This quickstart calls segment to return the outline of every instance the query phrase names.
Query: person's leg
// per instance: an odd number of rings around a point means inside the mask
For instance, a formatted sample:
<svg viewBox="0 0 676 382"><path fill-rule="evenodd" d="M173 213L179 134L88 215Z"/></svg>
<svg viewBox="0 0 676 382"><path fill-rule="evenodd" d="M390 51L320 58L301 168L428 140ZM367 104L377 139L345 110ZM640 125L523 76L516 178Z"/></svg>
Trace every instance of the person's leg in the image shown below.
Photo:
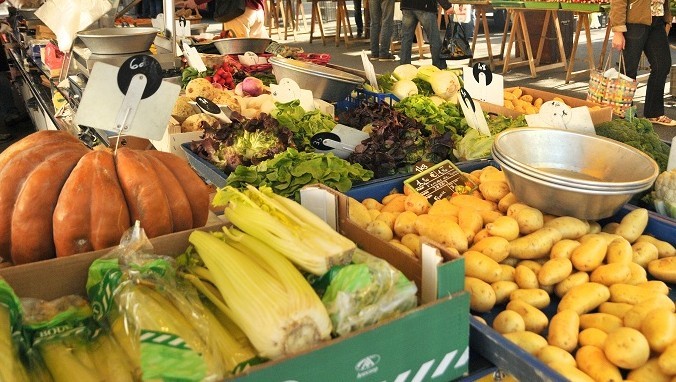
<svg viewBox="0 0 676 382"><path fill-rule="evenodd" d="M420 19L423 29L426 33L429 45L430 45L430 52L432 56L432 64L440 69L444 69L447 67L446 60L442 60L440 57L441 45L441 39L436 20L436 14L431 12L417 11L419 20Z"/></svg>
<svg viewBox="0 0 676 382"><path fill-rule="evenodd" d="M621 70L626 69L625 74L630 77L636 79L640 58L645 46L648 35L649 26L638 24L627 24L627 30L624 34L625 40L625 47L621 54L623 54L625 68L620 68ZM612 61L610 65L615 65Z"/></svg>
<svg viewBox="0 0 676 382"><path fill-rule="evenodd" d="M649 30L647 40L644 48L644 52L650 65L650 73L647 83L644 110L643 113L645 118L656 118L665 115L664 104L664 85L671 69L671 57L668 39L663 20L658 17L653 17L653 22Z"/></svg>
<svg viewBox="0 0 676 382"><path fill-rule="evenodd" d="M380 57L386 57L390 55L390 47L392 40L393 31L394 27L394 10L395 0L383 0L381 4L382 8L382 28L380 36Z"/></svg>
<svg viewBox="0 0 676 382"><path fill-rule="evenodd" d="M413 10L402 10L402 32L400 53L400 64L411 64L411 53L413 38L418 20Z"/></svg>
<svg viewBox="0 0 676 382"><path fill-rule="evenodd" d="M372 58L377 58L380 54L380 45L379 45L381 30L381 21L382 15L381 0L369 0L370 26L370 36L371 54Z"/></svg>
<svg viewBox="0 0 676 382"><path fill-rule="evenodd" d="M361 0L353 0L354 10L354 16L355 22L357 29L357 37L361 39L363 32L363 26L362 7Z"/></svg>

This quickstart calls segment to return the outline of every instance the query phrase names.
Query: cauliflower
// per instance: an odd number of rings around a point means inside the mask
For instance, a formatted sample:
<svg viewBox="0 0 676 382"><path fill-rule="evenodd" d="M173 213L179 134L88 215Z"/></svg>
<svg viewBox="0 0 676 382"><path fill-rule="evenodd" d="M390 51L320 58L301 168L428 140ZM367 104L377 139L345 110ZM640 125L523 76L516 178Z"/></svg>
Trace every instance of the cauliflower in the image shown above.
<svg viewBox="0 0 676 382"><path fill-rule="evenodd" d="M654 186L653 197L656 210L661 214L666 215L672 218L676 218L676 169L672 169L661 173L657 178Z"/></svg>

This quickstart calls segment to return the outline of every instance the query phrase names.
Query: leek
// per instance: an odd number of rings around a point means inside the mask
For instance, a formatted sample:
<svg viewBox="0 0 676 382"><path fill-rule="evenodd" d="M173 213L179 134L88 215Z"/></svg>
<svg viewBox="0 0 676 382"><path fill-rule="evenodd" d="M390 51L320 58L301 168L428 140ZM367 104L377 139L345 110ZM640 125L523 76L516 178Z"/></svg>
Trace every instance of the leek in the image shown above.
<svg viewBox="0 0 676 382"><path fill-rule="evenodd" d="M218 190L213 202L217 206L225 206L224 214L229 221L241 230L273 247L301 269L316 275L323 275L333 266L349 263L356 246L353 242L335 231L325 222L293 200L274 194L269 187L256 188L249 185L244 192L228 186Z"/></svg>
<svg viewBox="0 0 676 382"><path fill-rule="evenodd" d="M0 366L0 381L15 382L29 381L27 372L19 357L18 352L12 338L12 328L9 309L0 303Z"/></svg>
<svg viewBox="0 0 676 382"><path fill-rule="evenodd" d="M222 301L214 301L215 305L244 332L261 357L275 359L307 349L324 340L329 339L332 327L328 314L321 301L309 284L295 266L279 252L260 240L235 228L224 228L224 235L220 238L213 234L201 231L194 231L189 238L197 253L211 273L216 287L222 297Z"/></svg>

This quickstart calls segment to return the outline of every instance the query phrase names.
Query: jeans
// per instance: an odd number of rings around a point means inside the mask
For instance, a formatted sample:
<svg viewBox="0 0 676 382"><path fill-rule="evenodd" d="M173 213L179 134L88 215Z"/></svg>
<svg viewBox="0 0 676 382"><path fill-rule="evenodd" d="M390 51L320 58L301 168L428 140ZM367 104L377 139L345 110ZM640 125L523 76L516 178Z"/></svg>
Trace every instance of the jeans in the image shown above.
<svg viewBox="0 0 676 382"><path fill-rule="evenodd" d="M371 52L372 56L376 57L387 56L390 52L390 48L393 32L394 4L395 0L370 0L369 4L370 14L370 32Z"/></svg>
<svg viewBox="0 0 676 382"><path fill-rule="evenodd" d="M400 64L411 64L411 52L413 37L415 33L415 29L418 22L420 22L427 36L430 47L430 51L432 56L432 64L440 69L444 69L447 67L446 60L440 59L441 43L442 43L436 19L437 15L434 13L418 10L407 10L402 10L402 34L400 54Z"/></svg>
<svg viewBox="0 0 676 382"><path fill-rule="evenodd" d="M353 0L354 8L354 15L355 23L357 28L357 32L360 36L363 32L363 27L362 6L362 1L360 0Z"/></svg>
<svg viewBox="0 0 676 382"><path fill-rule="evenodd" d="M664 115L664 85L671 68L671 55L663 17L652 17L652 25L634 24L627 24L627 30L624 34L625 39L624 60L626 68L626 75L632 78L636 78L641 54L644 53L650 65L650 73L647 83L644 110L644 118L654 118Z"/></svg>

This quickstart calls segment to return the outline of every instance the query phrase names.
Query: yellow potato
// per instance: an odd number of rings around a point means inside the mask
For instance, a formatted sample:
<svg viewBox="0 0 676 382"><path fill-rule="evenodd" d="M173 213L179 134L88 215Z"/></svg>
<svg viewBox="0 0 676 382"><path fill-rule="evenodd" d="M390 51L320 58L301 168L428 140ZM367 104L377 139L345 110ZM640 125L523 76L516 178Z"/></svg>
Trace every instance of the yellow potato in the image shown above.
<svg viewBox="0 0 676 382"><path fill-rule="evenodd" d="M368 209L361 203L360 203L355 199L350 197L348 200L348 212L349 220L361 228L365 228L372 220L371 216Z"/></svg>
<svg viewBox="0 0 676 382"><path fill-rule="evenodd" d="M557 229L561 234L563 239L577 239L583 236L588 233L589 229L589 223L583 220L568 216L562 216L549 221L545 224L545 227L549 227Z"/></svg>
<svg viewBox="0 0 676 382"><path fill-rule="evenodd" d="M393 230L398 237L402 237L407 234L413 233L413 234L417 233L415 226L415 224L418 215L411 211L404 211L396 216L393 225Z"/></svg>
<svg viewBox="0 0 676 382"><path fill-rule="evenodd" d="M385 222L391 230L394 230L394 225L397 218L400 214L396 214L391 212L383 212L382 211L373 219Z"/></svg>
<svg viewBox="0 0 676 382"><path fill-rule="evenodd" d="M504 281L515 281L515 267L508 264L504 264L502 263L500 264L502 271L501 276L501 280Z"/></svg>
<svg viewBox="0 0 676 382"><path fill-rule="evenodd" d="M463 207L459 209L458 218L458 223L460 227L465 233L467 237L468 242L472 242L474 237L483 227L483 220L480 214L476 210L469 208Z"/></svg>
<svg viewBox="0 0 676 382"><path fill-rule="evenodd" d="M487 224L485 228L489 234L489 235L502 237L509 241L516 239L519 235L519 228L518 224L516 220L510 217L506 216L501 216L491 223Z"/></svg>
<svg viewBox="0 0 676 382"><path fill-rule="evenodd" d="M586 283L589 281L589 274L585 272L577 272L572 274L562 281L556 284L554 291L557 296L562 297L572 288Z"/></svg>
<svg viewBox="0 0 676 382"><path fill-rule="evenodd" d="M509 300L511 293L519 289L518 285L514 281L500 280L491 284L496 296L496 304L501 304Z"/></svg>
<svg viewBox="0 0 676 382"><path fill-rule="evenodd" d="M556 284L564 280L571 275L573 268L572 263L568 258L563 257L559 258L552 258L544 263L537 274L538 281L541 286L543 285L547 286Z"/></svg>
<svg viewBox="0 0 676 382"><path fill-rule="evenodd" d="M525 94L518 98L521 100L532 104L532 103L534 99L532 95Z"/></svg>
<svg viewBox="0 0 676 382"><path fill-rule="evenodd" d="M643 242L634 243L632 246L633 253L632 257L633 261L643 267L647 267L650 262L659 258L657 247L653 244L644 240Z"/></svg>
<svg viewBox="0 0 676 382"><path fill-rule="evenodd" d="M506 182L506 178L504 174L501 170L494 166L489 165L483 168L479 175L479 183L487 182L492 181L501 181Z"/></svg>
<svg viewBox="0 0 676 382"><path fill-rule="evenodd" d="M456 216L458 215L459 207L455 205L451 204L449 199L443 198L445 199L440 199L434 202L430 208L428 212L429 215L441 215Z"/></svg>
<svg viewBox="0 0 676 382"><path fill-rule="evenodd" d="M640 330L646 338L652 350L659 353L663 352L669 345L676 342L676 316L669 308L658 308L650 312L650 314L642 320Z"/></svg>
<svg viewBox="0 0 676 382"><path fill-rule="evenodd" d="M419 258L412 250L400 242L395 239L389 241L390 244L396 247L407 255L413 258Z"/></svg>
<svg viewBox="0 0 676 382"><path fill-rule="evenodd" d="M609 263L629 263L633 261L633 250L630 243L625 239L623 238L618 238L613 240L608 244L606 256L606 261Z"/></svg>
<svg viewBox="0 0 676 382"><path fill-rule="evenodd" d="M660 280L665 281L671 283L676 283L676 257L666 257L662 258L653 260L648 263L648 272L654 277Z"/></svg>
<svg viewBox="0 0 676 382"><path fill-rule="evenodd" d="M524 107L525 113L526 114L537 114L539 110L539 109L531 105L527 105ZM522 98L524 97L526 96L522 96Z"/></svg>
<svg viewBox="0 0 676 382"><path fill-rule="evenodd" d="M483 222L484 225L494 222L495 220L503 215L501 212L493 210L477 210L477 212L481 215Z"/></svg>
<svg viewBox="0 0 676 382"><path fill-rule="evenodd" d="M366 226L366 231L370 233L380 239L384 241L390 241L393 237L393 233L389 225L385 221L379 220L375 220L371 222Z"/></svg>
<svg viewBox="0 0 676 382"><path fill-rule="evenodd" d="M508 333L525 331L525 324L524 320L522 316L516 312L511 310L503 310L494 318L493 323L493 328L499 333L503 334Z"/></svg>
<svg viewBox="0 0 676 382"><path fill-rule="evenodd" d="M552 318L549 325L547 338L550 345L556 346L569 352L571 352L578 346L579 324L579 316L575 311L569 310L562 310L555 314Z"/></svg>
<svg viewBox="0 0 676 382"><path fill-rule="evenodd" d="M512 93L517 99L520 98L523 93L522 89L517 87L511 90Z"/></svg>
<svg viewBox="0 0 676 382"><path fill-rule="evenodd" d="M659 255L659 258L667 257L676 256L676 248L671 244L665 241L657 239L651 236L647 235L641 235L636 241L636 243L646 241L651 243L657 247Z"/></svg>
<svg viewBox="0 0 676 382"><path fill-rule="evenodd" d="M467 237L458 224L451 219L445 216L437 216L426 214L418 216L415 222L415 226L416 230L421 237L426 237L441 244L455 248L461 253L467 250L468 246Z"/></svg>
<svg viewBox="0 0 676 382"><path fill-rule="evenodd" d="M658 364L661 371L666 374L672 375L676 375L676 343L670 344L658 358Z"/></svg>
<svg viewBox="0 0 676 382"><path fill-rule="evenodd" d="M592 328L596 328L608 333L618 328L622 327L623 322L622 319L614 315L605 313L586 313L579 316L580 324L580 328L585 329Z"/></svg>
<svg viewBox="0 0 676 382"><path fill-rule="evenodd" d="M498 202L505 196L510 193L510 189L508 184L504 181L496 180L491 180L489 181L482 181L479 185L479 189L485 199L494 202Z"/></svg>
<svg viewBox="0 0 676 382"><path fill-rule="evenodd" d="M672 377L662 371L659 365L658 357L655 357L650 359L643 365L633 370L629 371L627 377L627 381L640 382L668 382L673 381Z"/></svg>
<svg viewBox="0 0 676 382"><path fill-rule="evenodd" d="M469 249L480 252L489 257L497 262L504 260L509 254L509 241L504 238L496 236L490 236L486 237L472 245Z"/></svg>
<svg viewBox="0 0 676 382"><path fill-rule="evenodd" d="M513 257L509 257L509 256L500 263L503 264L509 265L513 267L516 267L520 261L519 259Z"/></svg>
<svg viewBox="0 0 676 382"><path fill-rule="evenodd" d="M472 208L478 210L497 210L497 203L486 200L484 200L472 195L455 195L450 198L450 203L458 207L467 207Z"/></svg>
<svg viewBox="0 0 676 382"><path fill-rule="evenodd" d="M602 348L606 338L607 338L607 333L597 328L589 328L580 331L578 337L578 342L580 347L585 346L594 346Z"/></svg>
<svg viewBox="0 0 676 382"><path fill-rule="evenodd" d="M506 213L510 205L515 204L513 203L518 203L518 201L515 195L511 192L507 193L502 199L499 200L498 205L498 210L503 213Z"/></svg>
<svg viewBox="0 0 676 382"><path fill-rule="evenodd" d="M584 372L575 366L573 366L566 362L552 362L547 365L556 371L567 379L572 382L594 382L596 381Z"/></svg>
<svg viewBox="0 0 676 382"><path fill-rule="evenodd" d="M532 259L541 258L547 256L555 243L561 240L561 233L556 229L549 227L544 227L534 232L511 241L510 244L510 256L511 256L521 259Z"/></svg>
<svg viewBox="0 0 676 382"><path fill-rule="evenodd" d="M632 369L640 367L648 361L650 354L650 348L648 342L641 332L631 328L621 327L608 333L608 335L604 343L603 351L607 359L615 365L624 369Z"/></svg>
<svg viewBox="0 0 676 382"><path fill-rule="evenodd" d="M396 199L399 199L404 200L406 195L402 193L394 192L384 196L381 202L384 205L388 204Z"/></svg>
<svg viewBox="0 0 676 382"><path fill-rule="evenodd" d="M538 108L544 103L543 99L539 97L533 101L533 105Z"/></svg>
<svg viewBox="0 0 676 382"><path fill-rule="evenodd" d="M420 258L421 254L421 241L419 235L412 233L403 235L400 240L402 244L408 248L414 253L417 258Z"/></svg>
<svg viewBox="0 0 676 382"><path fill-rule="evenodd" d="M521 260L517 263L517 267L519 265L525 266L529 268L537 275L537 274L540 270L542 267L542 263L539 262L534 260ZM539 259L537 260L542 260L540 259Z"/></svg>
<svg viewBox="0 0 676 382"><path fill-rule="evenodd" d="M675 303L667 296L660 294L656 294L655 296L634 305L633 308L626 312L625 316L623 318L623 322L624 326L636 329L640 329L642 325L643 320L651 314L657 309L667 309L674 313Z"/></svg>
<svg viewBox="0 0 676 382"><path fill-rule="evenodd" d="M507 333L503 334L506 339L514 343L521 348L530 354L534 355L542 349L548 345L546 339L540 335L536 333L529 331L523 331L521 332L517 332Z"/></svg>
<svg viewBox="0 0 676 382"><path fill-rule="evenodd" d="M373 198L366 198L361 202L367 209L372 210L377 210L379 211L383 206L383 204Z"/></svg>
<svg viewBox="0 0 676 382"><path fill-rule="evenodd" d="M604 302L599 306L598 311L602 313L610 314L616 316L621 319L623 319L627 312L632 309L634 305L626 303L608 302Z"/></svg>
<svg viewBox="0 0 676 382"><path fill-rule="evenodd" d="M472 244L475 244L481 241L486 238L491 237L485 229L481 229L474 237L472 241Z"/></svg>
<svg viewBox="0 0 676 382"><path fill-rule="evenodd" d="M471 277L465 277L465 289L470 295L470 310L477 312L486 312L492 309L496 301L496 295L491 285L479 279Z"/></svg>
<svg viewBox="0 0 676 382"><path fill-rule="evenodd" d="M511 99L506 99L505 97L504 102L504 107L505 107L509 109L514 109L515 107ZM509 93L512 98L514 96L510 93Z"/></svg>
<svg viewBox="0 0 676 382"><path fill-rule="evenodd" d="M562 298L558 306L558 311L567 309L571 309L580 314L586 313L596 308L602 303L606 301L610 298L610 293L609 288L602 284L589 282L571 288Z"/></svg>
<svg viewBox="0 0 676 382"><path fill-rule="evenodd" d="M371 220L375 220L380 214L380 212L379 210L371 209L373 210L368 210L368 212L371 218Z"/></svg>
<svg viewBox="0 0 676 382"><path fill-rule="evenodd" d="M514 291L510 294L510 300L520 300L524 301L533 306L539 309L543 309L547 307L550 303L550 298L549 294L545 291L538 288L532 289L518 289Z"/></svg>
<svg viewBox="0 0 676 382"><path fill-rule="evenodd" d="M611 263L609 264L601 265L594 269L590 276L590 280L608 286L613 284L626 282L631 276L631 269L627 263Z"/></svg>
<svg viewBox="0 0 676 382"><path fill-rule="evenodd" d="M589 232L587 232L592 234L596 233L600 233L602 230L600 223L599 223L595 221L588 221L589 225Z"/></svg>
<svg viewBox="0 0 676 382"><path fill-rule="evenodd" d="M513 217L517 222L519 227L519 231L521 235L529 234L536 231L544 226L544 218L542 212L534 208L529 207L520 209Z"/></svg>
<svg viewBox="0 0 676 382"><path fill-rule="evenodd" d="M608 223L602 227L602 232L604 232L614 234L616 230L620 223L618 222L611 222L609 223Z"/></svg>
<svg viewBox="0 0 676 382"><path fill-rule="evenodd" d="M383 206L380 211L381 213L386 212L391 212L400 213L405 211L405 205L406 195L402 194L397 194L395 195L389 195L383 199ZM386 203L385 200L389 200Z"/></svg>
<svg viewBox="0 0 676 382"><path fill-rule="evenodd" d="M466 251L463 255L465 262L465 275L471 277L477 278L488 283L492 283L500 280L502 270L499 264L494 260L480 252L476 251Z"/></svg>
<svg viewBox="0 0 676 382"><path fill-rule="evenodd" d="M415 192L406 196L404 200L404 205L405 211L409 211L413 212L417 215L424 214L428 212L431 206L427 198L419 193Z"/></svg>
<svg viewBox="0 0 676 382"><path fill-rule="evenodd" d="M565 258L570 259L571 256L574 249L581 245L580 241L569 239L562 239L554 244L550 252L550 258Z"/></svg>
<svg viewBox="0 0 676 382"><path fill-rule="evenodd" d="M643 301L654 297L655 293L651 290L634 285L624 284L614 284L609 287L610 293L610 301L615 302L623 302L635 305Z"/></svg>
<svg viewBox="0 0 676 382"><path fill-rule="evenodd" d="M575 358L579 368L584 372L597 381L623 381L619 368L609 361L605 355L603 349L593 346L582 346L576 353Z"/></svg>
<svg viewBox="0 0 676 382"><path fill-rule="evenodd" d="M631 271L631 275L629 279L624 283L627 284L634 285L638 285L647 281L647 272L645 268L631 261L628 265Z"/></svg>
<svg viewBox="0 0 676 382"><path fill-rule="evenodd" d="M633 210L623 217L616 229L614 233L626 238L630 243L634 243L643 233L647 225L649 218L648 211L643 208L638 208Z"/></svg>
<svg viewBox="0 0 676 382"><path fill-rule="evenodd" d="M541 333L547 328L549 321L547 316L539 309L522 300L512 300L506 305L506 310L511 310L516 312L521 315L524 320L526 330L536 333Z"/></svg>
<svg viewBox="0 0 676 382"><path fill-rule="evenodd" d="M670 287L664 282L660 280L650 280L636 285L642 288L648 289L660 294L668 295L669 293Z"/></svg>
<svg viewBox="0 0 676 382"><path fill-rule="evenodd" d="M546 364L557 363L561 363L566 364L572 367L576 367L576 362L574 358L571 353L561 348L556 346L549 345L539 350L535 355L538 359Z"/></svg>
<svg viewBox="0 0 676 382"><path fill-rule="evenodd" d="M519 286L520 288L525 289L538 288L539 285L536 273L530 268L524 265L517 265L515 268L515 274L514 272L515 281Z"/></svg>
<svg viewBox="0 0 676 382"><path fill-rule="evenodd" d="M523 203L517 202L509 205L506 212L506 216L512 217L516 215L521 209L526 208L531 208L531 207Z"/></svg>
<svg viewBox="0 0 676 382"><path fill-rule="evenodd" d="M602 264L605 257L608 246L604 238L597 234L596 236L590 237L574 250L571 255L571 261L575 269L582 271L592 271Z"/></svg>

